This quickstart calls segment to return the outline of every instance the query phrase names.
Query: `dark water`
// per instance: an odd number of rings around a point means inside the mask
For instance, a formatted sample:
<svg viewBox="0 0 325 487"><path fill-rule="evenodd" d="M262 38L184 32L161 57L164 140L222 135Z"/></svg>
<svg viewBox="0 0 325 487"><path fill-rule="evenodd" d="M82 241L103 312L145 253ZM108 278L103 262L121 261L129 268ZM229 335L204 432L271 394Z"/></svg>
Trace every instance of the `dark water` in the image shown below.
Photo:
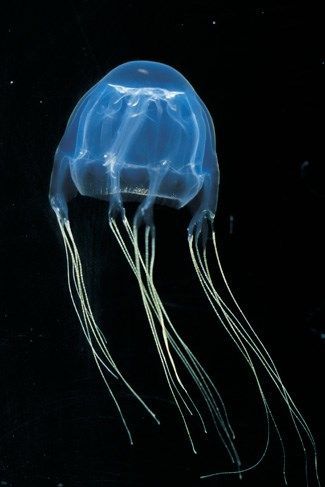
<svg viewBox="0 0 325 487"><path fill-rule="evenodd" d="M262 464L239 481L238 476L199 481L199 474L231 467L222 446L212 432L206 440L196 419L189 420L199 453L193 456L179 417L166 386L134 279L107 225L105 203L77 198L71 205L71 219L82 256L94 312L109 340L111 351L127 378L161 419L161 427L156 426L127 391L113 379L111 383L126 416L136 444L131 448L117 413L94 364L68 296L63 244L47 198L53 155L69 115L80 96L111 68L131 59L152 59L173 65L188 78L210 110L215 124L221 176L220 200L215 224L223 265L236 296L275 359L284 380L313 431L319 450L320 470L324 470L324 401L322 397L324 362L324 173L323 143L319 132L321 77L325 65L321 50L319 11L308 6L299 7L293 2L273 2L271 7L232 7L228 2L196 1L167 3L66 1L40 5L36 2L10 2L2 9L1 75L1 217L0 448L0 485L15 486L202 486L282 486L282 450L276 434L272 429L269 452ZM252 376L239 354L213 316L195 278L186 246L187 212L160 207L156 210L157 238L156 285L175 324L210 373L225 399L238 440L237 444L244 466L253 464L264 449L266 429L263 411ZM271 386L265 385L286 446L289 486L304 486L304 461L299 442L286 412Z"/></svg>

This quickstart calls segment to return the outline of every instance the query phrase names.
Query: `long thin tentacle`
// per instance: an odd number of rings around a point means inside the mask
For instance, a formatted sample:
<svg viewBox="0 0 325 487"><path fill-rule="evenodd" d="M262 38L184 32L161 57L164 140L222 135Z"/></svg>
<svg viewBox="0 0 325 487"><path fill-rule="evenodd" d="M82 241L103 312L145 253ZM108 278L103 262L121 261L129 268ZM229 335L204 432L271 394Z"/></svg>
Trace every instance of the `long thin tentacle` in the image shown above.
<svg viewBox="0 0 325 487"><path fill-rule="evenodd" d="M175 395L182 397L181 391L185 392L185 397L194 408L206 430L202 416L197 407L189 395L177 371L170 346L183 363L202 394L213 419L218 432L233 462L240 466L240 460L233 444L234 435L229 423L225 407L216 388L204 369L178 334L167 313L163 306L153 282L153 272L155 252L155 243L154 232L148 226L145 231L145 254L143 258L138 245L137 226L131 227L126 217L122 219L136 256L132 257L114 219L110 219L110 226L121 247L126 258L138 280L148 320L153 332L158 351L168 383ZM155 318L158 322L162 330L162 342L160 343L154 323ZM216 404L214 392L217 396L222 408L222 413ZM151 250L149 250L149 236L152 232L151 245ZM165 347L165 353L161 348L164 343ZM223 432L219 431L219 424ZM171 374L173 370L174 380ZM177 401L178 407L181 405ZM144 275L142 279L142 270ZM188 426L187 431L189 436Z"/></svg>
<svg viewBox="0 0 325 487"><path fill-rule="evenodd" d="M258 359L277 388L287 407L302 445L305 457L305 466L307 487L309 477L307 456L305 444L298 424L306 434L312 445L314 452L315 472L318 484L320 486L317 468L317 453L314 439L310 430L306 422L290 396L281 379L278 371L273 361L265 347L244 314L233 294L225 277L220 261L219 255L217 250L215 234L213 230L212 237L214 250L217 261L218 267L227 290L242 320L227 306L216 289L212 281L207 259L206 248L204 247L201 257L198 244L198 237L189 236L189 248L193 264L201 285L212 307L218 318L247 361L255 377L263 402L267 419L268 430L266 443L268 446L269 440L269 421L268 417L270 417L275 427L280 440L283 452L283 472L284 478L286 481L285 451L282 437L271 411L260 383L253 361L253 356ZM264 457L266 452L264 451L259 462ZM195 239L195 245L192 244Z"/></svg>
<svg viewBox="0 0 325 487"><path fill-rule="evenodd" d="M120 379L146 410L155 420L159 425L159 420L143 400L136 392L125 378L117 366L108 349L106 338L96 322L91 309L84 281L82 266L79 254L72 232L69 221L62 222L58 217L59 225L63 239L66 254L68 285L70 296L75 310L83 331L90 346L95 362L109 392L117 408L129 438L130 443L133 444L132 436L118 402L104 374L104 369L108 372L116 379ZM72 271L72 283L71 278L70 266ZM77 305L76 296L79 300Z"/></svg>

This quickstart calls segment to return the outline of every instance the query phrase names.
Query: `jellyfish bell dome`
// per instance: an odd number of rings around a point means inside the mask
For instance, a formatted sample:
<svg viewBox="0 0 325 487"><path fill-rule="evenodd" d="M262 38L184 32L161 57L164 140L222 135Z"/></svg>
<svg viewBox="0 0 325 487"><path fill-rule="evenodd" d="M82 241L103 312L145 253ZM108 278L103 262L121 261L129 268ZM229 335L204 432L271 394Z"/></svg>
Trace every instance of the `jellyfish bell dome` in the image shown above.
<svg viewBox="0 0 325 487"><path fill-rule="evenodd" d="M176 69L161 63L149 61L132 61L121 65L111 71L83 96L70 117L64 134L56 152L50 193L51 205L58 206L63 213L67 212L66 204L78 191L82 195L109 201L110 209L122 208L124 201L143 201L141 209L151 209L156 202L180 208L197 199L195 211L199 213L206 210L214 214L217 202L218 170L213 123L207 109L190 84Z"/></svg>
<svg viewBox="0 0 325 487"><path fill-rule="evenodd" d="M159 62L140 60L142 61L132 61L121 64L109 72L101 81L133 88L163 88L167 91L174 92L184 92L190 90L194 91L191 85L182 74L171 66Z"/></svg>

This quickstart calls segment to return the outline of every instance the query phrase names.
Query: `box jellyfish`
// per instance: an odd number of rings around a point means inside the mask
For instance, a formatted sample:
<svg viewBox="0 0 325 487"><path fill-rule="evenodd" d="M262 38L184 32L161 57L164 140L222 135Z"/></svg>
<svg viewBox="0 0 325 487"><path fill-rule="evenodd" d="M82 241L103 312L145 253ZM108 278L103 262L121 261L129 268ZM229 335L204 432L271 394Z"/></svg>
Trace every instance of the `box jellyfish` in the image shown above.
<svg viewBox="0 0 325 487"><path fill-rule="evenodd" d="M78 194L107 201L108 224L136 278L148 322L172 398L178 410L192 449L196 452L189 416L196 414L206 433L208 415L234 466L227 471L203 474L203 478L224 474L242 473L252 469L262 461L268 448L270 431L273 427L279 439L283 453L283 474L285 479L285 445L260 377L262 371L277 392L287 410L304 452L307 484L311 474L318 482L315 441L306 422L283 383L273 360L239 306L227 282L219 257L213 223L217 205L219 176L214 127L208 110L191 85L176 69L157 62L133 61L121 65L111 71L83 96L72 113L61 141L56 151L50 186L50 203L56 215L63 239L67 261L68 286L75 311L100 373L117 408L131 443L132 435L112 388L112 380L119 379L155 421L160 422L151 409L134 389L117 366L103 332L94 316L84 280L82 263L69 221L68 202ZM157 204L163 204L177 209L188 206L191 213L187 234L189 251L195 273L217 320L235 344L251 372L263 405L267 430L265 447L254 465L242 466L235 446L234 435L221 395L206 371L178 332L158 294L154 279L155 249L156 238L153 207ZM214 283L207 251L207 246L211 247L214 265L222 277L231 307L219 293ZM202 400L199 405L186 386L189 379L201 394ZM132 220L128 217L125 205L128 201L138 202L137 210ZM308 443L313 451L313 467L309 465Z"/></svg>

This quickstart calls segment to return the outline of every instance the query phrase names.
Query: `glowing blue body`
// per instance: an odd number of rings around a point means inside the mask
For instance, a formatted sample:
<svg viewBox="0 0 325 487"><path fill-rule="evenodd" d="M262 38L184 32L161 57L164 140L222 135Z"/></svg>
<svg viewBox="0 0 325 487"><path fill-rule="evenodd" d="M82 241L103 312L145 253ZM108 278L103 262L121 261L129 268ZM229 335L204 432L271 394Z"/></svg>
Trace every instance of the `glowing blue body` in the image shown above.
<svg viewBox="0 0 325 487"><path fill-rule="evenodd" d="M69 119L64 135L56 151L50 186L50 203L57 216L66 254L68 287L73 305L97 366L116 407L132 444L132 436L111 384L112 379L118 379L159 424L158 418L134 389L118 368L108 347L109 343L96 320L90 304L81 260L68 215L68 202L78 194L108 201L108 224L137 280L147 318L172 398L178 409L193 451L196 452L187 417L196 414L207 434L204 411L208 413L216 430L230 457L233 468L202 476L207 477L247 472L258 466L266 455L271 436L272 423L280 440L283 452L283 477L286 485L285 445L270 405L268 395L262 387L267 378L279 393L288 411L303 448L305 459L306 485L311 485L309 478L312 468L316 483L320 487L317 469L317 453L313 436L305 420L285 387L273 360L237 302L226 279L219 257L213 224L205 225L214 219L217 204L219 177L213 122L207 109L187 80L175 69L160 63L144 61L136 61L123 64L112 70L82 97ZM188 228L188 245L193 267L204 292L218 320L238 349L251 370L264 407L266 431L266 446L253 465L243 468L234 442L235 436L222 398L210 377L178 332L160 298L154 282L154 266L156 251L156 239L152 210L156 202L179 208L189 205L193 216ZM214 283L208 260L207 247L209 243L215 256L221 279L228 294L226 300L220 295ZM128 219L124 207L125 201L140 201L131 225ZM201 394L201 405L192 399L183 377L193 383ZM310 469L306 446L308 440L311 445L314 457L314 466ZM145 222L144 232L138 228Z"/></svg>
<svg viewBox="0 0 325 487"><path fill-rule="evenodd" d="M207 109L187 80L177 71L169 66L160 63L144 61L133 61L121 65L111 71L83 96L70 117L63 137L56 151L50 189L50 203L61 219L68 219L67 202L77 194L108 200L111 214L123 210L123 201L141 201L137 214L150 223L152 206L156 202L179 208L191 203L194 215L188 230L199 229L204 218L213 219L216 210L219 174L215 145L215 137L212 119Z"/></svg>

